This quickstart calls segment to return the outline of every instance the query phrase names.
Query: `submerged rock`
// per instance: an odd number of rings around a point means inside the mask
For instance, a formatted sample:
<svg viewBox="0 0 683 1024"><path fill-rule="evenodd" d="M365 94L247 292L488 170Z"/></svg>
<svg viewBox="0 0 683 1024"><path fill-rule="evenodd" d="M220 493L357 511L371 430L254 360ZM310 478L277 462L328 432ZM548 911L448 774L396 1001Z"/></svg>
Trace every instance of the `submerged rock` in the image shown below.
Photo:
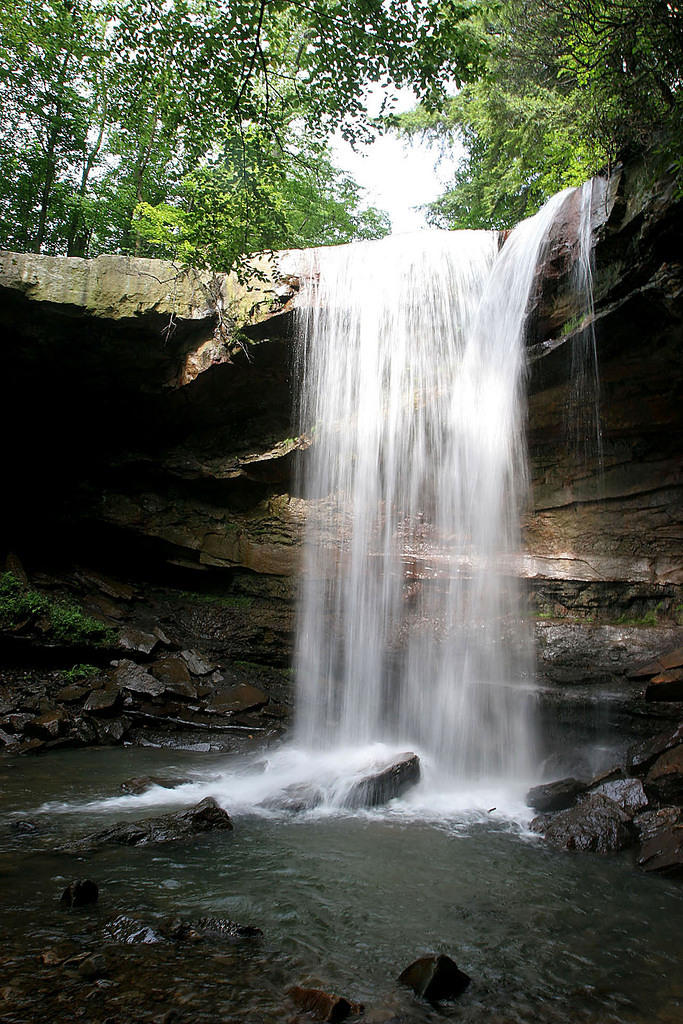
<svg viewBox="0 0 683 1024"><path fill-rule="evenodd" d="M63 892L60 901L63 906L67 908L76 908L97 903L99 893L99 889L97 883L89 879L83 880L75 880L69 884Z"/></svg>
<svg viewBox="0 0 683 1024"><path fill-rule="evenodd" d="M235 940L260 938L264 935L260 928L249 925L243 925L228 919L220 918L204 918L194 921L177 918L170 918L163 922L159 929L160 933L163 937L177 941L183 941L196 942L204 940Z"/></svg>
<svg viewBox="0 0 683 1024"><path fill-rule="evenodd" d="M80 852L111 844L133 846L167 842L190 838L197 835L215 831L231 831L233 827L232 821L226 811L222 809L212 797L207 797L195 806L177 813L131 822L120 823L85 837L65 847L65 852Z"/></svg>
<svg viewBox="0 0 683 1024"><path fill-rule="evenodd" d="M381 766L377 766L374 772L366 776L352 786L344 798L344 806L352 809L381 806L404 792L420 781L420 764L418 756L411 752L406 752Z"/></svg>
<svg viewBox="0 0 683 1024"><path fill-rule="evenodd" d="M531 824L531 829L544 835L545 840L555 848L605 854L621 850L632 844L634 837L629 816L612 800L599 792L587 796L575 807L561 811L549 818L545 816L534 819Z"/></svg>
<svg viewBox="0 0 683 1024"><path fill-rule="evenodd" d="M107 961L102 954L95 953L84 958L77 967L77 971L80 977L86 981L93 981L101 977L107 973Z"/></svg>
<svg viewBox="0 0 683 1024"><path fill-rule="evenodd" d="M121 790L125 793L134 795L138 795L146 791L155 786L167 789L173 789L192 782L192 779L185 777L174 779L170 779L154 776L144 776L131 778L121 783Z"/></svg>
<svg viewBox="0 0 683 1024"><path fill-rule="evenodd" d="M587 784L572 777L570 777L534 787L527 792L526 799L527 805L537 811L543 813L563 810L575 805L578 797L585 793L588 788Z"/></svg>
<svg viewBox="0 0 683 1024"><path fill-rule="evenodd" d="M316 1020L328 1022L335 1024L351 1016L357 1016L364 1012L363 1004L352 1002L343 997L334 995L318 989L295 986L288 991L288 995L300 1009L311 1014Z"/></svg>
<svg viewBox="0 0 683 1024"><path fill-rule="evenodd" d="M456 963L449 956L432 954L418 959L408 966L399 977L398 982L409 987L419 996L433 1002L454 999L461 995L470 984L471 978L459 969Z"/></svg>

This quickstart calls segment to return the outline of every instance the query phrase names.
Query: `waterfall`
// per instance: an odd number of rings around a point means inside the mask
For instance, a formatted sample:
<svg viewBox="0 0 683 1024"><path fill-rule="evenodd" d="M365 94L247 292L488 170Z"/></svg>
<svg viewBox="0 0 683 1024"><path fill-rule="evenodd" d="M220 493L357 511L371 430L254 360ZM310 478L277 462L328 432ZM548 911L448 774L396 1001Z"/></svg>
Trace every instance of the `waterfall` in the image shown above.
<svg viewBox="0 0 683 1024"><path fill-rule="evenodd" d="M568 433L572 449L579 465L585 467L593 463L597 470L598 498L602 490L603 444L600 411L600 382L594 319L593 282L594 271L593 228L593 207L595 201L604 201L606 179L595 178L585 182L573 195L579 206L576 252L571 275L572 290L576 308L575 316L577 327L571 340L571 361L568 418Z"/></svg>
<svg viewBox="0 0 683 1024"><path fill-rule="evenodd" d="M323 749L380 741L418 749L449 774L468 780L526 774L533 743L532 641L523 621L523 598L515 572L519 511L527 490L523 405L525 315L547 229L567 193L560 193L534 217L516 227L501 249L496 232L428 232L314 251L300 312L297 372L301 429L312 443L301 459L299 484L308 506L295 665L298 688L296 738L303 747Z"/></svg>

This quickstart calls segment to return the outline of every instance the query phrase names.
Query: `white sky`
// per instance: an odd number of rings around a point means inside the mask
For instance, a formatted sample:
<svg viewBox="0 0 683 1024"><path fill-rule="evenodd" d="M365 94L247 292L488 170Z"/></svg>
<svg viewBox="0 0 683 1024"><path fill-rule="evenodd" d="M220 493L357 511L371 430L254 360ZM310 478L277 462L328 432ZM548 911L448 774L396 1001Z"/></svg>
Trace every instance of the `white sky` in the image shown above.
<svg viewBox="0 0 683 1024"><path fill-rule="evenodd" d="M438 148L431 149L418 140L411 142L403 141L393 134L386 134L367 146L359 146L356 152L337 135L332 142L332 152L336 164L351 175L366 191L367 204L386 210L390 214L393 234L427 228L423 212L414 208L431 201L444 191L444 186L453 173L455 156L446 158L436 167L439 154ZM416 106L415 96L410 89L402 89L396 95L395 112L404 112ZM372 91L368 99L368 107L373 116L378 112L382 92L379 88Z"/></svg>

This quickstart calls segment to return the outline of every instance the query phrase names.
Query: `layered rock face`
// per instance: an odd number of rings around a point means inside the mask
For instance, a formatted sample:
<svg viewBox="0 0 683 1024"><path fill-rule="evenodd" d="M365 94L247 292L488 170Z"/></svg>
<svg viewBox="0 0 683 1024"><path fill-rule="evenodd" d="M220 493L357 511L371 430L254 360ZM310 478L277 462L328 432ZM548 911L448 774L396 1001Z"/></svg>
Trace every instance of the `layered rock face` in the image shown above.
<svg viewBox="0 0 683 1024"><path fill-rule="evenodd" d="M577 329L572 317L577 305L569 290L566 265L572 258L571 238L576 238L581 194L574 194L565 206L566 216L556 223L543 272L535 332L542 340L532 345L529 396L529 441L532 464L534 509L526 522L529 575L572 585L557 588L558 602L588 616L619 603L637 619L644 615L647 594L660 603L659 612L671 612L677 587L683 582L683 564L680 439L682 413L680 404L683 271L680 261L679 241L683 215L672 184L664 182L655 190L646 190L642 167L617 171L609 181L599 181L593 190L593 233L596 238L594 279L595 313ZM572 437L572 419L581 418L581 404L592 400L591 394L577 395L577 343L591 320L597 347L602 454L596 439Z"/></svg>
<svg viewBox="0 0 683 1024"><path fill-rule="evenodd" d="M231 658L284 667L290 658L296 576L305 508L296 490L295 458L305 444L292 425L292 329L297 290L305 259L297 252L258 262L259 277L244 285L232 275L201 273L160 261L110 257L85 260L3 253L0 257L0 317L6 348L1 405L6 446L3 548L17 552L27 566L57 573L87 565L154 590L152 604L182 645L199 649L227 663ZM577 443L571 423L581 406L572 367L587 320L572 296L571 272L580 217L580 197L570 197L553 231L538 278L536 305L530 316L529 437L534 502L524 518L526 554L521 571L529 581L531 607L538 620L542 672L549 681L622 680L627 669L680 643L683 538L681 529L680 400L683 272L679 253L683 208L668 180L651 187L643 168L626 168L593 186L592 232L595 243L595 309L592 315L598 354L602 448Z"/></svg>

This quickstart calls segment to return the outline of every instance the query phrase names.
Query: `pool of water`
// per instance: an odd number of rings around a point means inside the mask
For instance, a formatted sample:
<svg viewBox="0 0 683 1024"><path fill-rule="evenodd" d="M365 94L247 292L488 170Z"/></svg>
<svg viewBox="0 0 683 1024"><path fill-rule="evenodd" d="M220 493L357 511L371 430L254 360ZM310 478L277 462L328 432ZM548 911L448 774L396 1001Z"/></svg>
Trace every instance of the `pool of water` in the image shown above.
<svg viewBox="0 0 683 1024"><path fill-rule="evenodd" d="M429 1021L448 1017L467 1022L637 1024L683 1021L683 885L638 873L629 854L605 858L550 851L527 832L523 805L505 794L506 808L488 813L486 791L469 808L464 798L416 795L383 811L349 813L331 806L300 816L250 811L245 792L260 793L270 768L215 756L134 749L74 751L0 763L4 821L0 851L0 917L6 965L21 979L42 950L67 942L121 953L120 937L111 923L124 915L153 928L167 915L228 918L263 929L261 942L182 948L163 943L124 950L138 970L152 967L156 977L141 984L135 1019L161 1020L160 1008L175 1007L173 1019L281 1021L293 1017L285 992L291 984L313 984L365 1003L369 1021ZM83 835L115 820L172 810L212 792L233 816L235 831L138 849L110 848L79 857L54 852L70 837ZM396 977L409 962L427 952L448 952L473 981L457 1003L431 1007L397 986ZM75 877L92 877L101 886L98 907L69 915L58 905L63 886ZM146 774L192 779L184 792L156 789L142 797L119 799L122 780ZM85 1019L118 1020L115 971L86 1011ZM3 1020L60 1019L53 1000L45 1017L23 1004ZM17 821L34 823L35 832L18 831ZM157 1004L147 1012L149 991Z"/></svg>

